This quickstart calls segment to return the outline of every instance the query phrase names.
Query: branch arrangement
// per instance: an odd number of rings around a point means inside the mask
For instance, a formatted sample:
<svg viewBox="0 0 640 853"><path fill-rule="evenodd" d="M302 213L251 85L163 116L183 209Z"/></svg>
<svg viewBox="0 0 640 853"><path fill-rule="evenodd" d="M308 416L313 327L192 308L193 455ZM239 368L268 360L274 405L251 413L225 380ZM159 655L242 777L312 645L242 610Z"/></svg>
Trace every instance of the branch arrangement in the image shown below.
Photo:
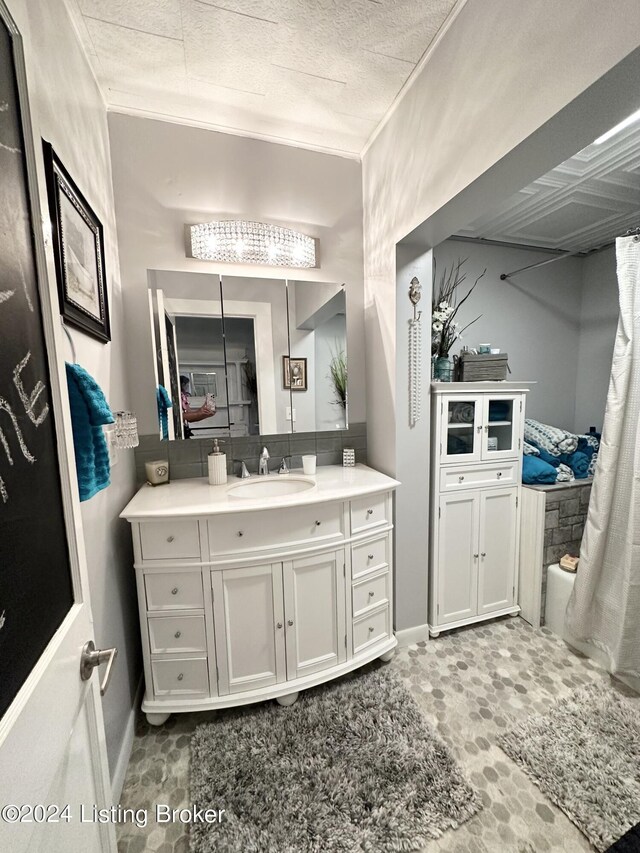
<svg viewBox="0 0 640 853"><path fill-rule="evenodd" d="M486 268L477 278L464 297L456 304L456 292L459 286L463 284L466 279L466 273L461 270L468 259L460 259L453 264L450 270L445 269L441 277L438 289L435 288L435 258L434 262L434 284L432 306L432 355L439 357L447 357L455 341L461 338L463 332L480 319L480 315L460 329L459 324L455 319L459 310L469 297L480 280L486 274Z"/></svg>

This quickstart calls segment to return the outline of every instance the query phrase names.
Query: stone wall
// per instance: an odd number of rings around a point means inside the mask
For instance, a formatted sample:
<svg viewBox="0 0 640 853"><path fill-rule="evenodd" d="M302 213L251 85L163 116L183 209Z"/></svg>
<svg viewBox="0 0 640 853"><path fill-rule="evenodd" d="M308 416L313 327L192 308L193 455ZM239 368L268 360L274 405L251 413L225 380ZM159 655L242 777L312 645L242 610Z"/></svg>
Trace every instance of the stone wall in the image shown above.
<svg viewBox="0 0 640 853"><path fill-rule="evenodd" d="M546 491L544 550L542 578L542 606L541 611L543 624L546 599L547 571L550 564L557 563L562 556L567 553L578 556L587 515L591 489L591 481L585 484L576 484L566 488Z"/></svg>

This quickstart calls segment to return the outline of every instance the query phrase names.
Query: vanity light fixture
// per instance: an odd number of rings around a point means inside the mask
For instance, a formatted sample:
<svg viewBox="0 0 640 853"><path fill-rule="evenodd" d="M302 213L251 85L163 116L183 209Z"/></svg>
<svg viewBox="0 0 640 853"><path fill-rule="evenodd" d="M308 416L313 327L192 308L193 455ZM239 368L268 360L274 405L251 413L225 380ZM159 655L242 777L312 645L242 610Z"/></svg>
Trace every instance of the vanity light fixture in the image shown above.
<svg viewBox="0 0 640 853"><path fill-rule="evenodd" d="M191 256L198 259L240 263L270 265L286 267L311 268L316 266L315 239L294 230L266 223L241 220L225 220L194 225L190 226L191 248Z"/></svg>

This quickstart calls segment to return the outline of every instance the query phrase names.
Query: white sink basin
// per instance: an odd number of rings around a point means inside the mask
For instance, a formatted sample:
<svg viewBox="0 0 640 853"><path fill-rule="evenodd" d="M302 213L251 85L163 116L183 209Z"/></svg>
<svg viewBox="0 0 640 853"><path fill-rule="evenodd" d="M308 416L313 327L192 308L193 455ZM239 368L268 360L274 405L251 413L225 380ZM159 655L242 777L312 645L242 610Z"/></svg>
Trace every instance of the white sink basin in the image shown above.
<svg viewBox="0 0 640 853"><path fill-rule="evenodd" d="M315 484L313 480L300 477L294 477L287 475L278 475L240 481L227 490L230 497L236 499L246 499L275 498L308 491L315 488Z"/></svg>

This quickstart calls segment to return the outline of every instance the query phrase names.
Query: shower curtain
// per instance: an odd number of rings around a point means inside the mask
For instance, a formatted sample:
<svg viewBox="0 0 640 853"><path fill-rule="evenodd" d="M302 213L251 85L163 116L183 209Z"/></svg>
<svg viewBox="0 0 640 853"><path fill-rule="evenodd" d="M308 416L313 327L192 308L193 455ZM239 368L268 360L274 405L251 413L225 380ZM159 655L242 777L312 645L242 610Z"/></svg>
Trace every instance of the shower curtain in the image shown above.
<svg viewBox="0 0 640 853"><path fill-rule="evenodd" d="M637 236L617 238L616 249L620 310L602 437L580 556L579 569L567 610L566 627L575 639L595 646L606 656L610 673L640 677L640 242Z"/></svg>

